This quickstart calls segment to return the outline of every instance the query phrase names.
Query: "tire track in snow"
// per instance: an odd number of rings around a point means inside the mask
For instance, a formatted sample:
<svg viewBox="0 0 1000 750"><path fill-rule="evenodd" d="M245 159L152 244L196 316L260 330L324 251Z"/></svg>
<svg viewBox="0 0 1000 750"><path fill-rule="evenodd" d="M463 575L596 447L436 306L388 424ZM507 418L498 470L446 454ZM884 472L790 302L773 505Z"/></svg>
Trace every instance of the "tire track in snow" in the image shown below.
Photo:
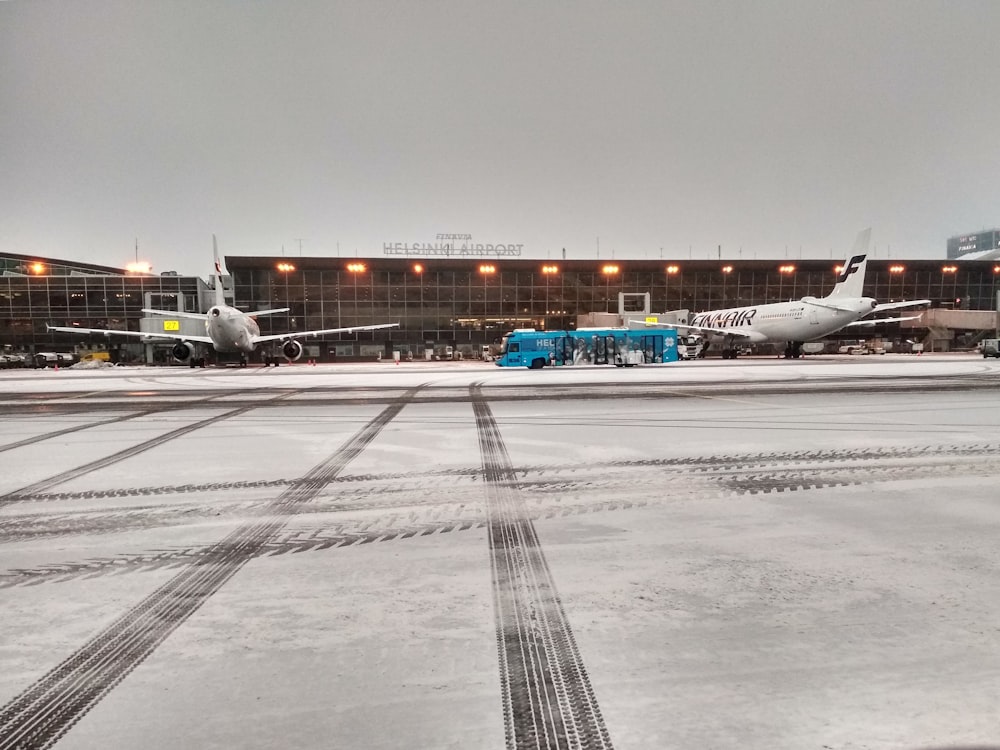
<svg viewBox="0 0 1000 750"><path fill-rule="evenodd" d="M612 748L612 744L588 676L533 525L520 492L514 470L494 416L477 383L471 385L470 393L478 431L485 486L489 539L493 577L494 600L506 743L509 750L569 748Z"/></svg>
<svg viewBox="0 0 1000 750"><path fill-rule="evenodd" d="M308 501L318 493L363 450L412 398L413 391L385 409L328 458L309 471L303 481L289 488L273 501L267 518L244 524L210 548L203 558L191 564L90 640L73 654L0 710L0 750L50 747L133 670L251 559L257 555L264 544L287 523L299 505Z"/></svg>

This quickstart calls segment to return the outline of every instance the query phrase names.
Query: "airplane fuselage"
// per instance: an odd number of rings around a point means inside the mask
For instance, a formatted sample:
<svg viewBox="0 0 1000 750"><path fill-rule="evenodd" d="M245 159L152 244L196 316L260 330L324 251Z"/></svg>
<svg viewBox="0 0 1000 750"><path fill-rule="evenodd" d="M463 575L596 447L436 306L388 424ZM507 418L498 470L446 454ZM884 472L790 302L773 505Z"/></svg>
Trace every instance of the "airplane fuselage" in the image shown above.
<svg viewBox="0 0 1000 750"><path fill-rule="evenodd" d="M212 339L213 348L218 352L240 352L244 354L250 354L254 352L255 348L254 338L260 335L259 326L253 318L245 313L233 307L222 305L216 305L211 308L207 314L205 323L207 335Z"/></svg>
<svg viewBox="0 0 1000 750"><path fill-rule="evenodd" d="M872 311L877 303L873 298L838 298L834 303L829 299L819 299L807 297L798 301L766 304L719 310L696 314L688 324L693 327L725 329L736 335L710 331L704 333L713 340L725 340L729 338L738 338L749 343L780 342L803 342L818 338L834 332Z"/></svg>

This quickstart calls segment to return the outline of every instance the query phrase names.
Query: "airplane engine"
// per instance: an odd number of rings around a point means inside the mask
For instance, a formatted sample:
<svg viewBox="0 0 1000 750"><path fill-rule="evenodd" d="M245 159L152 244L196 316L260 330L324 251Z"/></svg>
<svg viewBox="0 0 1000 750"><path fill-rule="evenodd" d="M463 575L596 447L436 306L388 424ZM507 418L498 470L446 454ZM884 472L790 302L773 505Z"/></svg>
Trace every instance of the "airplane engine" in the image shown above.
<svg viewBox="0 0 1000 750"><path fill-rule="evenodd" d="M186 361L192 357L194 353L194 347L189 343L185 341L180 341L173 346L172 351L172 356L177 360L182 362Z"/></svg>
<svg viewBox="0 0 1000 750"><path fill-rule="evenodd" d="M288 361L297 361L302 356L303 348L301 344L296 340L289 340L283 344L281 351Z"/></svg>

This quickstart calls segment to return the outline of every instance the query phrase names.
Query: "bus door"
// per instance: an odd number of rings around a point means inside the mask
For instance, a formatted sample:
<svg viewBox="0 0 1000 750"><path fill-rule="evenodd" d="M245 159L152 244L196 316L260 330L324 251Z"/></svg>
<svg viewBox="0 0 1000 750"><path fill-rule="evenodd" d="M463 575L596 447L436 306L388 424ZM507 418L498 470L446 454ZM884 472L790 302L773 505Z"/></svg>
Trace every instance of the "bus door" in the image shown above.
<svg viewBox="0 0 1000 750"><path fill-rule="evenodd" d="M594 336L594 342L593 355L594 357L593 364L609 364L613 359L615 352L615 343L614 336L609 335L607 336Z"/></svg>
<svg viewBox="0 0 1000 750"><path fill-rule="evenodd" d="M567 336L555 338L553 349L553 364L557 366L568 365L573 365L574 349L574 343L571 337Z"/></svg>
<svg viewBox="0 0 1000 750"><path fill-rule="evenodd" d="M662 363L664 352L664 337L661 335L643 335L641 338L641 346L644 354L644 358L647 363Z"/></svg>
<svg viewBox="0 0 1000 750"><path fill-rule="evenodd" d="M523 364L520 351L521 345L520 341L511 341L505 338L504 342L505 346L500 359L502 363L507 366L515 366Z"/></svg>

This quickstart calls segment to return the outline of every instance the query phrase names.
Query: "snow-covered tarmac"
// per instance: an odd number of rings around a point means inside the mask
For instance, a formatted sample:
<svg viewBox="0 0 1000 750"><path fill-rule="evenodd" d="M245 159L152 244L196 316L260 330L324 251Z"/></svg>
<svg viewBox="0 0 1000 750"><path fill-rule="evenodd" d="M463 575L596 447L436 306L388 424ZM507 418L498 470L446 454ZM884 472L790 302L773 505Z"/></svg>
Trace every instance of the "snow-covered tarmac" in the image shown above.
<svg viewBox="0 0 1000 750"><path fill-rule="evenodd" d="M1000 744L1000 491L1000 362L964 354L887 357L711 360L654 367L504 370L482 363L416 363L203 370L180 368L0 372L0 747L241 747L476 748L533 747L702 748L922 748Z"/></svg>

